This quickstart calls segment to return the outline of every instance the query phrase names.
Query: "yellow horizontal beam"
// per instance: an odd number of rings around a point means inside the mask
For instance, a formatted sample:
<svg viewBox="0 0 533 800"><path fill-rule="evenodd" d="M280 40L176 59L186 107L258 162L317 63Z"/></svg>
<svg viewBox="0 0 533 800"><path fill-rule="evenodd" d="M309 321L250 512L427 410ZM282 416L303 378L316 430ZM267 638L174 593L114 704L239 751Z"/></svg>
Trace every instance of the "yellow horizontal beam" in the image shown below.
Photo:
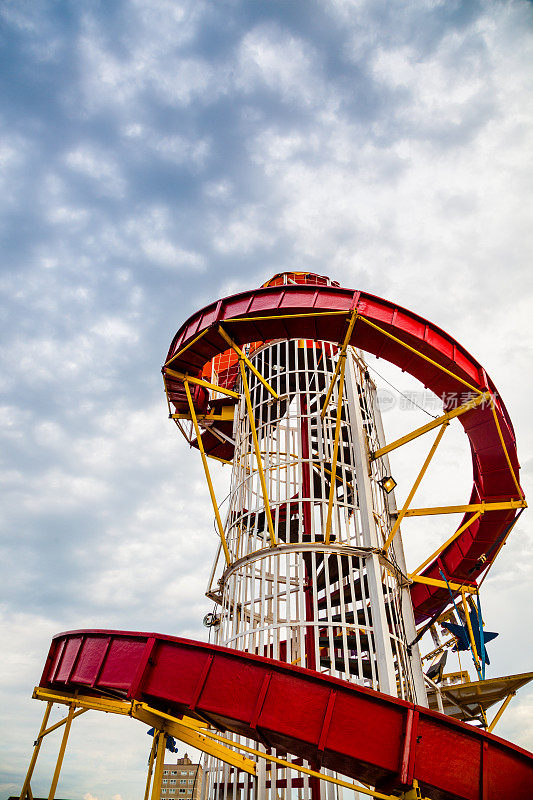
<svg viewBox="0 0 533 800"><path fill-rule="evenodd" d="M221 409L221 413L217 413L197 414L197 421L207 421L232 422L234 418L234 406L224 407ZM184 413L179 414L172 414L169 416L173 419L184 419L190 421L192 421L190 414Z"/></svg>
<svg viewBox="0 0 533 800"><path fill-rule="evenodd" d="M223 464L232 464L232 461L230 461L214 455L206 453L207 457L218 461Z"/></svg>
<svg viewBox="0 0 533 800"><path fill-rule="evenodd" d="M444 514L464 513L480 511L483 513L489 511L506 510L527 507L527 503L523 500L519 501L512 501L492 502L451 506L435 507L409 509L404 516L422 516Z"/></svg>
<svg viewBox="0 0 533 800"><path fill-rule="evenodd" d="M444 581L436 579L429 578L411 573L407 577L413 582L437 587L447 589L449 587L454 591L463 591L474 594L477 592L477 587L470 587L450 582L448 584Z"/></svg>
<svg viewBox="0 0 533 800"><path fill-rule="evenodd" d="M237 392L199 378L167 368L165 370L165 375L168 375L182 381L186 380L190 383L202 386L215 392L219 392L228 396L238 399L239 395Z"/></svg>
<svg viewBox="0 0 533 800"><path fill-rule="evenodd" d="M276 315L270 315L247 317L230 318L224 321L225 323L242 322L249 322L284 319L303 318L311 318L329 316L336 316L341 315L345 316L349 313L349 309L344 311L336 311L309 313L286 314Z"/></svg>
<svg viewBox="0 0 533 800"><path fill-rule="evenodd" d="M414 430L410 433L371 453L371 459L374 460L434 429L445 422L449 421L471 410L490 398L490 393L483 393L475 397L471 400L455 409Z"/></svg>
<svg viewBox="0 0 533 800"><path fill-rule="evenodd" d="M43 689L42 687L35 687L32 697L39 700L69 705L74 702L76 706L88 709L103 711L107 713L114 713L124 715L129 715L131 710L132 703L128 701L116 700L104 697L96 697L69 693L56 690Z"/></svg>

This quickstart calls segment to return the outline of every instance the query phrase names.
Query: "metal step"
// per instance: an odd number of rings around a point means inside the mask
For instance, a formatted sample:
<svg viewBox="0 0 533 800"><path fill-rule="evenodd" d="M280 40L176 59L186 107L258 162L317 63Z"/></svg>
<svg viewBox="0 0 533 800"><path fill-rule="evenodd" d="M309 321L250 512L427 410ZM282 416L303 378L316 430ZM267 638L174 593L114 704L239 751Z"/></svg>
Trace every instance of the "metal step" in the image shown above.
<svg viewBox="0 0 533 800"><path fill-rule="evenodd" d="M351 676L361 675L359 668L359 664L358 660L352 658L347 660ZM372 679L372 672L369 660L364 659L362 662L362 675L363 677ZM344 659L338 658L334 658L334 669L339 672L344 673L346 672ZM320 663L321 667L331 669L331 662L330 658L321 658Z"/></svg>

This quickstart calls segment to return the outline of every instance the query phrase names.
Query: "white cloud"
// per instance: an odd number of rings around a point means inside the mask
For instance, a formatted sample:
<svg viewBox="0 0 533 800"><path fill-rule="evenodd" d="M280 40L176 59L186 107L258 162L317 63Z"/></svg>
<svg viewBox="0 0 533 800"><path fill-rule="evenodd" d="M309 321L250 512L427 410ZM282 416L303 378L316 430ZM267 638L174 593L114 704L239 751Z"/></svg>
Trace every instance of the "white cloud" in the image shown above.
<svg viewBox="0 0 533 800"><path fill-rule="evenodd" d="M107 154L91 145L81 145L74 150L67 154L65 159L67 166L92 180L96 190L99 194L119 198L124 195L127 184L116 161Z"/></svg>
<svg viewBox="0 0 533 800"><path fill-rule="evenodd" d="M323 102L330 103L333 98L330 93L326 94L317 54L312 46L300 38L290 35L279 26L264 24L256 27L244 36L240 45L236 84L248 92L264 87L296 105L308 106Z"/></svg>

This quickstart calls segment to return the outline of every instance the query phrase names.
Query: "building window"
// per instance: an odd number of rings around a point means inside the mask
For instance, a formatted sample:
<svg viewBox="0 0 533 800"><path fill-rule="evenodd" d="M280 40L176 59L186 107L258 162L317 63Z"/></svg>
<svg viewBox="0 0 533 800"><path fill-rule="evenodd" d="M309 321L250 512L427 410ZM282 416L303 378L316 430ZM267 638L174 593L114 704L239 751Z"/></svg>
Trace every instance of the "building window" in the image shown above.
<svg viewBox="0 0 533 800"><path fill-rule="evenodd" d="M170 774L175 775L179 774L178 773L177 770L174 770L170 772Z"/></svg>
<svg viewBox="0 0 533 800"><path fill-rule="evenodd" d="M165 784L169 783L168 782L167 779L163 779L162 783Z"/></svg>
<svg viewBox="0 0 533 800"><path fill-rule="evenodd" d="M180 794L184 794L186 790L184 788L180 788L179 791Z"/></svg>
<svg viewBox="0 0 533 800"><path fill-rule="evenodd" d="M176 783L176 780L174 779L170 779L170 781L169 781L171 785Z"/></svg>
<svg viewBox="0 0 533 800"><path fill-rule="evenodd" d="M172 794L176 793L175 792L175 789L169 789L169 793Z"/></svg>
<svg viewBox="0 0 533 800"><path fill-rule="evenodd" d="M167 775L169 772L168 770L164 770L163 773L163 775Z"/></svg>

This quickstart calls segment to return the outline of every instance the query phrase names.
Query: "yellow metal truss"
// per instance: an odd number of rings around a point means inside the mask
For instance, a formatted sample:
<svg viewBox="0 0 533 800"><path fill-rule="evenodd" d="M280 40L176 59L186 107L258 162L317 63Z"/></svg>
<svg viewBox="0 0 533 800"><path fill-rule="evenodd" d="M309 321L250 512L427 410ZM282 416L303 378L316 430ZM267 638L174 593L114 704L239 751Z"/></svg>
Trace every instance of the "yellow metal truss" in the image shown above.
<svg viewBox="0 0 533 800"><path fill-rule="evenodd" d="M186 716L179 719L140 702L64 692L35 687L33 698L47 702L47 706L26 779L20 796L21 800L32 799L30 781L43 737L64 723L66 729L64 734L48 800L54 799L71 723L75 717L88 710L95 710L134 718L154 728L154 740L151 748L144 800L148 800L152 784L152 800L156 800L161 782L165 749L165 733L170 735L191 746L253 776L257 776L257 761L247 756L251 755L311 777L365 794L378 800L408 800L412 797L420 797L417 782L413 781L413 788L399 797L374 790L363 784L342 780L293 763L224 737L207 728L205 723ZM51 709L54 703L67 705L69 709L67 717L56 725L46 728ZM242 751L248 755L243 755L234 750Z"/></svg>

